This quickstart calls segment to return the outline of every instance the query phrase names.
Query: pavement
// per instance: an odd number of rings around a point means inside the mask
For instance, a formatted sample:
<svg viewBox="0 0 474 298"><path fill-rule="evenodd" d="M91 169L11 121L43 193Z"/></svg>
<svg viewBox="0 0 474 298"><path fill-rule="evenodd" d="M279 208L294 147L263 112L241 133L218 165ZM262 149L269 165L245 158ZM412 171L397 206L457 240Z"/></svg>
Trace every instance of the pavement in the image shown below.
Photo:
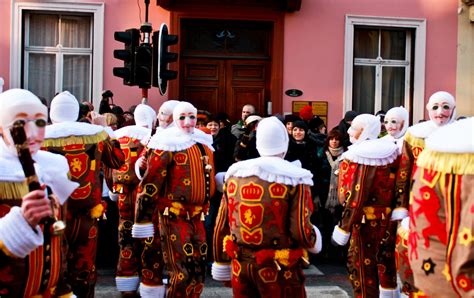
<svg viewBox="0 0 474 298"><path fill-rule="evenodd" d="M306 277L305 286L308 297L329 298L344 298L353 297L350 283L348 282L345 267L341 265L325 264L318 264L317 267L311 264L308 269L304 269L304 273ZM108 298L120 297L120 293L115 288L114 269L98 269L98 283L97 281L95 296L99 298L101 297ZM223 286L222 282L215 281L209 276L206 280L205 286L201 297L232 297L232 293L231 288L227 288Z"/></svg>

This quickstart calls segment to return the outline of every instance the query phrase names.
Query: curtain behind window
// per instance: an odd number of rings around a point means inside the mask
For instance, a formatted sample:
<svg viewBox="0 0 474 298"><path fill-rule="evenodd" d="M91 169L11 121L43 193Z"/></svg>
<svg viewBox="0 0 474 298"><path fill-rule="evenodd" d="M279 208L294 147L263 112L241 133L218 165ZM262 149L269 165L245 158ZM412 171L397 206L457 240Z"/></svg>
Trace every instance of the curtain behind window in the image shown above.
<svg viewBox="0 0 474 298"><path fill-rule="evenodd" d="M401 66L387 66L387 62L403 63L406 58L406 30L401 30L359 27L354 30L354 60L357 60L357 65L354 61L353 72L353 84L352 109L361 113L367 113L374 114L376 106L376 97L379 100L380 108L386 111L391 108L397 106L404 105L405 99L405 67ZM380 87L376 90L377 85L382 86L380 91Z"/></svg>
<svg viewBox="0 0 474 298"><path fill-rule="evenodd" d="M27 29L28 34L25 38L25 55L28 62L26 71L27 77L27 88L37 95L45 98L49 103L56 93L67 89L79 99L90 100L91 88L91 57L92 52L91 43L91 16L32 13L26 15L29 21L29 25Z"/></svg>

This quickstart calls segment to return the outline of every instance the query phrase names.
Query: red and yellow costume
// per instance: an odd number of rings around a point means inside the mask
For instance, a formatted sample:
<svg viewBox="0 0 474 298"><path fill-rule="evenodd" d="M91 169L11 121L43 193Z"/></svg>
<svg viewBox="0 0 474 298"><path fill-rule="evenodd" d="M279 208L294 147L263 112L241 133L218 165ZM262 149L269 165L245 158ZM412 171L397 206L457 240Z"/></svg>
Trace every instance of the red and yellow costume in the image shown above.
<svg viewBox="0 0 474 298"><path fill-rule="evenodd" d="M72 180L77 182L81 185L71 195L67 205L66 234L69 246L68 257L68 279L73 288L74 293L81 297L88 297L93 296L97 276L95 265L97 246L98 220L104 212L105 208L101 201L102 193L100 173L102 166L118 169L123 164L124 156L117 141L111 139L108 132L101 126L86 123L74 122L62 122L47 126L44 146L46 150L63 155L68 161Z"/></svg>
<svg viewBox="0 0 474 298"><path fill-rule="evenodd" d="M177 127L172 127L155 134L147 146L145 157L147 161L147 169L139 186L136 207L135 223L132 232L133 237L146 238L143 256L142 281L140 288L140 295L155 297L165 294L162 288L162 262L164 258L170 278L167 293L168 297L199 297L203 290L206 264L207 247L203 220L215 188L213 162L212 137L196 129L193 134L186 134Z"/></svg>
<svg viewBox="0 0 474 298"><path fill-rule="evenodd" d="M474 149L471 138L466 138L466 133L471 135L474 128L474 118L468 118L439 129L426 139L426 148L419 156L415 173L410 205L410 227L408 249L410 262L414 277L415 285L429 297L474 297L474 233Z"/></svg>
<svg viewBox="0 0 474 298"><path fill-rule="evenodd" d="M343 154L338 178L339 200L344 207L342 217L339 225L335 227L332 238L338 245L345 245L350 237L350 243L347 266L355 297L376 297L398 293L396 276L395 255L396 222L389 221L394 203L394 192L395 176L398 164L398 148L394 143L381 139L374 140L366 140L350 147L348 151Z"/></svg>
<svg viewBox="0 0 474 298"><path fill-rule="evenodd" d="M408 217L408 212L410 196L410 192L413 182L413 175L417 168L416 164L418 157L424 149L425 145L425 138L438 128L432 121L426 121L415 125L409 128L405 135L401 153L400 162L395 185L396 194L396 207L394 210L392 218L398 220ZM410 296L423 296L423 293L418 292L415 286L413 278L413 273L408 254L408 248L409 242L415 239L409 239L409 229L405 218L405 223L399 226L397 234L396 254L397 258L397 266L402 284L402 292Z"/></svg>
<svg viewBox="0 0 474 298"><path fill-rule="evenodd" d="M70 296L72 292L64 278L64 270L66 260L65 249L65 235L53 235L51 223L39 225L33 229L23 217L20 210L23 196L29 192L23 171L17 157L13 155L6 155L4 150L0 147L0 276L0 297L30 297L38 295L42 297ZM59 198L60 202L64 202L78 184L70 182L67 176L69 169L65 158L58 155L40 151L33 155L38 172L39 179L53 190L53 194ZM62 214L57 214L60 219Z"/></svg>
<svg viewBox="0 0 474 298"><path fill-rule="evenodd" d="M282 123L274 117L263 119L257 130L257 146L262 157L239 162L231 166L227 172L223 195L215 227L213 243L214 262L212 268L213 278L217 280L232 280L233 297L306 297L304 282L305 278L301 267L301 263L308 263L308 251L315 253L320 252L322 245L321 233L311 224L310 219L313 209L311 193L312 173L276 156L266 156L273 155L272 149L265 151L264 146L271 147L271 135L266 139L270 141L260 145L264 132L281 131L281 135L275 135L276 142L283 137L281 153L286 151L288 142L286 130ZM281 144L274 143L277 149Z"/></svg>
<svg viewBox="0 0 474 298"><path fill-rule="evenodd" d="M133 291L137 290L139 282L139 272L141 260L142 246L139 240L132 237L132 228L134 221L135 212L136 190L140 181L135 173L135 164L151 135L151 129L140 126L126 126L114 132L119 142L125 157L125 162L120 169L112 170L113 183L112 192L118 196L119 224L119 244L120 252L117 266L116 279L117 288L120 292Z"/></svg>

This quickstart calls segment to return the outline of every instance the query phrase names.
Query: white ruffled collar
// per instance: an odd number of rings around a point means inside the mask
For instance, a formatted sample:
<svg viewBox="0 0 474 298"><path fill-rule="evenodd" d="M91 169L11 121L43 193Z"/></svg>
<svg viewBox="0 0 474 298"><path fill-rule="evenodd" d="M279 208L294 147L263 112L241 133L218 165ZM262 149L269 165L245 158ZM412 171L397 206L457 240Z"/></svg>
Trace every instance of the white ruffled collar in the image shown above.
<svg viewBox="0 0 474 298"><path fill-rule="evenodd" d="M194 132L191 134L186 133L177 127L175 126L160 131L152 136L147 146L150 148L173 152L181 151L187 149L191 147L196 143L200 143L207 146L212 152L215 149L212 146L213 140L211 135L205 133L198 129L194 129Z"/></svg>
<svg viewBox="0 0 474 298"><path fill-rule="evenodd" d="M432 133L439 128L441 127L437 125L433 121L429 120L424 122L418 123L408 128L407 132L411 134L413 136L417 138L425 139L426 138Z"/></svg>
<svg viewBox="0 0 474 298"><path fill-rule="evenodd" d="M59 123L56 123L46 126L45 139L56 138L60 138L72 136L85 136L94 135L100 132L105 130L103 126L82 122L63 122Z"/></svg>
<svg viewBox="0 0 474 298"><path fill-rule="evenodd" d="M431 134L426 140L426 148L438 152L461 153L474 153L474 117L469 117L469 118L460 120L442 127Z"/></svg>
<svg viewBox="0 0 474 298"><path fill-rule="evenodd" d="M404 134L403 134L398 138L396 138L389 134L388 134L381 138L382 139L387 140L396 144L398 148L399 152L399 156L401 154L404 140Z"/></svg>
<svg viewBox="0 0 474 298"><path fill-rule="evenodd" d="M311 172L298 166L295 164L278 157L261 157L253 159L237 162L231 166L226 173L225 180L227 181L230 176L241 177L257 176L261 179L270 182L275 182L295 186L301 184L313 186L312 174Z"/></svg>
<svg viewBox="0 0 474 298"><path fill-rule="evenodd" d="M63 204L71 194L79 185L78 183L70 181L68 178L69 168L66 158L60 155L44 151L39 151L31 157L36 162L34 163L36 173L40 182L45 184L51 188L53 192L58 198L61 204ZM21 182L25 180L25 176L20 162L17 156L7 149L7 147L3 140L0 140L0 181L17 182Z"/></svg>
<svg viewBox="0 0 474 298"><path fill-rule="evenodd" d="M380 166L389 164L396 160L398 156L398 147L392 142L386 139L380 138L382 139L367 140L363 142L349 146L347 151L343 153L341 159L349 160L356 163L372 166Z"/></svg>
<svg viewBox="0 0 474 298"><path fill-rule="evenodd" d="M132 125L130 126L126 126L114 131L115 135L117 138L128 137L139 140L143 145L147 144L151 136L151 129L142 126Z"/></svg>

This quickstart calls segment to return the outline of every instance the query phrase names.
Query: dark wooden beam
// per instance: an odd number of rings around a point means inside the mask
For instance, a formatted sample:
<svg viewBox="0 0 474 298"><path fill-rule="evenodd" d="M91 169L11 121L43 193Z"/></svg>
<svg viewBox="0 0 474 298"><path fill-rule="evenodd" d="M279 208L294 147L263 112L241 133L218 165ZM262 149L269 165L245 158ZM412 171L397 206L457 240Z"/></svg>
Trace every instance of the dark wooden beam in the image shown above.
<svg viewBox="0 0 474 298"><path fill-rule="evenodd" d="M219 5L215 3L220 1L210 0L194 0L192 4L194 6L217 6L230 6L235 5L239 6L244 5L248 5L249 8L256 7L263 8L267 8L270 1L265 1L260 3L246 0L221 0ZM301 0L273 0L275 5L271 5L288 12L292 12L299 11L301 7ZM181 7L189 5L191 1L183 0L157 0L157 5L163 8L168 10L173 11Z"/></svg>

